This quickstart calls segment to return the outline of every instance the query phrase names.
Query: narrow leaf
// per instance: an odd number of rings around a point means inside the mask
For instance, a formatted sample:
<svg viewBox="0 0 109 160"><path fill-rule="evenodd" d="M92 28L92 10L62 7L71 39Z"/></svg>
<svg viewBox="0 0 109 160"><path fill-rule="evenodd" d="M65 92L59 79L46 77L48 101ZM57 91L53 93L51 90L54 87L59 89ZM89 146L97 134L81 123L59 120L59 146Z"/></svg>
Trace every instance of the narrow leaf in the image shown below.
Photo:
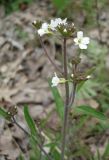
<svg viewBox="0 0 109 160"><path fill-rule="evenodd" d="M9 116L7 112L3 109L0 107L0 116L1 116L6 119L9 120Z"/></svg>
<svg viewBox="0 0 109 160"><path fill-rule="evenodd" d="M23 155L21 153L18 159L19 160L25 160Z"/></svg>
<svg viewBox="0 0 109 160"><path fill-rule="evenodd" d="M102 112L98 111L95 109L89 106L77 106L76 108L75 106L75 111L79 112L83 112L81 113L92 116L97 118L101 120L107 120L107 118Z"/></svg>
<svg viewBox="0 0 109 160"><path fill-rule="evenodd" d="M24 106L24 113L25 119L27 123L32 135L36 136L37 135L37 131L34 120L32 118L30 115L29 111L27 106Z"/></svg>
<svg viewBox="0 0 109 160"><path fill-rule="evenodd" d="M55 87L51 87L51 84L49 80L49 85L52 92L53 96L56 106L56 110L58 114L62 121L64 114L64 103L60 94L57 88Z"/></svg>
<svg viewBox="0 0 109 160"><path fill-rule="evenodd" d="M107 144L104 152L102 158L105 159L109 157L109 141Z"/></svg>

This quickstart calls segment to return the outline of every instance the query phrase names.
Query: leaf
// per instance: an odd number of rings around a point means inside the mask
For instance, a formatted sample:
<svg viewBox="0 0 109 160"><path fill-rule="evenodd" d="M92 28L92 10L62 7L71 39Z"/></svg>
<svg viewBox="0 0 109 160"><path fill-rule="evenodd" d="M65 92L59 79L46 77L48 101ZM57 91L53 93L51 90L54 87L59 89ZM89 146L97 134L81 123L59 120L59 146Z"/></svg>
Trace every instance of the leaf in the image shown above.
<svg viewBox="0 0 109 160"><path fill-rule="evenodd" d="M86 76L90 75L94 72L96 68L94 67L90 68L92 69L87 70L87 72L85 74ZM83 85L84 85L86 81L82 81L84 82L79 83L77 87L77 91L79 91Z"/></svg>
<svg viewBox="0 0 109 160"><path fill-rule="evenodd" d="M97 118L101 120L107 120L107 117L101 112L100 112L93 108L89 106L77 106L76 108L75 106L75 111L79 112L83 112L81 113L92 116Z"/></svg>
<svg viewBox="0 0 109 160"><path fill-rule="evenodd" d="M18 159L19 160L25 160L23 155L21 153Z"/></svg>
<svg viewBox="0 0 109 160"><path fill-rule="evenodd" d="M55 87L51 87L51 84L49 80L49 85L53 95L56 106L56 110L58 114L61 119L62 120L63 120L64 114L64 103L60 94L57 88Z"/></svg>
<svg viewBox="0 0 109 160"><path fill-rule="evenodd" d="M7 112L3 109L0 107L0 116L1 116L6 119L9 120L9 116Z"/></svg>
<svg viewBox="0 0 109 160"><path fill-rule="evenodd" d="M37 135L37 131L34 120L32 118L30 115L29 111L27 106L24 106L24 113L25 119L27 123L32 135L35 136Z"/></svg>
<svg viewBox="0 0 109 160"><path fill-rule="evenodd" d="M109 141L106 146L105 150L103 154L102 159L105 159L109 157Z"/></svg>

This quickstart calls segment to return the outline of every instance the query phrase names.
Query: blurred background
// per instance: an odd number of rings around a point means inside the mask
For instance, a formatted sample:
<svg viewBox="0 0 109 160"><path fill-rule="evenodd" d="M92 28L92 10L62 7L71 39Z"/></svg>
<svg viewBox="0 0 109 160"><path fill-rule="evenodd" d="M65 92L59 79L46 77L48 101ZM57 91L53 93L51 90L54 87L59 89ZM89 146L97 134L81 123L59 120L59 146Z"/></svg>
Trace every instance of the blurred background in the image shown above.
<svg viewBox="0 0 109 160"><path fill-rule="evenodd" d="M86 104L100 111L107 116L109 115L109 1L107 0L50 0L0 0L0 104L7 110L11 105L16 104L18 107L19 123L25 127L22 108L25 103L29 105L31 114L35 121L38 119L46 118L49 113L49 119L47 119L47 127L51 130L57 132L60 126L56 112L53 98L47 82L48 77L52 77L55 70L43 53L43 50L36 35L35 29L33 28L32 23L35 20L41 20L46 21L56 17L66 18L67 17L69 21L74 23L78 30L84 31L84 35L90 37L91 41L87 50L82 52L82 59L81 70L85 70L93 68L92 79L86 82L77 94L76 96L75 105L82 105ZM105 147L108 143L109 133L109 125L108 125L93 118L86 118L82 126L78 130L78 134L76 136L82 139L81 146L85 149L81 151L80 160L88 160L85 150L88 146L91 152L96 153L97 147L102 154ZM18 130L18 128L6 123L3 119L0 119L0 160L4 160L6 156L8 159L13 160L18 158L21 150L26 154L28 149L28 142L23 132ZM45 37L43 39L47 49L52 58L55 59L56 63L60 66L62 44L61 41L55 38ZM72 45L72 40L68 40L68 51L69 59L77 53L77 48ZM79 133L83 125L85 126L81 135Z"/></svg>

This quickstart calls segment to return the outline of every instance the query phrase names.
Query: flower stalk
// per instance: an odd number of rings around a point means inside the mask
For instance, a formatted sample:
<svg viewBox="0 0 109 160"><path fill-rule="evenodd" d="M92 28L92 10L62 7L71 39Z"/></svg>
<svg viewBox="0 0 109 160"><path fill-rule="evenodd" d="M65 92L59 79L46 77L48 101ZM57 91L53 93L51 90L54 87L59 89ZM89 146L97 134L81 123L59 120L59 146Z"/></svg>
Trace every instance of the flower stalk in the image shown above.
<svg viewBox="0 0 109 160"><path fill-rule="evenodd" d="M62 128L62 132L61 151L61 156L60 160L65 160L66 141L67 137L67 132L69 121L69 114L71 107L72 106L74 102L77 84L81 82L81 81L85 81L89 79L91 77L89 76L82 75L82 74L77 72L77 65L80 63L81 59L79 55L78 56L73 58L72 63L72 71L71 76L69 79L68 66L68 58L66 50L66 45L67 39L69 39L74 36L75 31L75 27L73 23L69 25L67 22L67 18L66 17L63 21L61 18L57 18L55 19L50 21L50 23L40 23L35 21L34 24L37 30L40 42L45 54L48 58L52 65L61 73L62 77L60 78L58 77L56 73L55 72L53 79L52 77L51 86L53 87L57 87L59 83L60 84L64 84L65 86L65 98L64 111L64 115ZM60 69L54 62L54 61L49 55L45 47L41 38L43 35L47 35L48 34L61 36L59 37L63 38L63 70ZM89 37L84 37L82 31L78 31L77 33L77 37L76 37L72 39L77 46L81 49L87 49L90 39ZM69 87L69 83L72 83L72 90L70 94Z"/></svg>
<svg viewBox="0 0 109 160"><path fill-rule="evenodd" d="M62 144L61 148L62 146L61 151L61 160L64 160L65 151L66 141L66 133L68 124L68 120L69 106L69 84L67 80L65 84L66 99L66 100L64 108L64 119L62 131ZM63 47L63 59L64 73L64 78L67 79L68 79L68 75L67 64L67 60L66 45L66 38L64 38Z"/></svg>
<svg viewBox="0 0 109 160"><path fill-rule="evenodd" d="M57 66L49 55L45 47L41 38L39 34L38 35L40 42L41 45L43 49L45 54L51 63L57 70L57 72L58 70L60 74L61 73L62 75L62 73L61 69Z"/></svg>

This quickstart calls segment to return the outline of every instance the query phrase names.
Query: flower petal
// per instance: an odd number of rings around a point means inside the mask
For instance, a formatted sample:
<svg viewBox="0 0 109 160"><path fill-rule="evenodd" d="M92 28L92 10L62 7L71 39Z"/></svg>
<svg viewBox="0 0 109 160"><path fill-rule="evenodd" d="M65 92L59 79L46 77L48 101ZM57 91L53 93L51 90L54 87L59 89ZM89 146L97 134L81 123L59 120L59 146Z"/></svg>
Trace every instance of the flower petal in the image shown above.
<svg viewBox="0 0 109 160"><path fill-rule="evenodd" d="M45 32L43 29L39 29L38 32L39 35L42 36L46 33Z"/></svg>
<svg viewBox="0 0 109 160"><path fill-rule="evenodd" d="M90 38L88 37L83 37L82 42L84 44L89 44L90 40Z"/></svg>
<svg viewBox="0 0 109 160"><path fill-rule="evenodd" d="M41 28L45 30L49 29L48 28L48 24L47 23L43 23Z"/></svg>
<svg viewBox="0 0 109 160"><path fill-rule="evenodd" d="M87 45L85 44L80 43L79 46L80 49L87 49Z"/></svg>
<svg viewBox="0 0 109 160"><path fill-rule="evenodd" d="M78 45L79 44L78 39L79 38L74 38L75 45Z"/></svg>
<svg viewBox="0 0 109 160"><path fill-rule="evenodd" d="M79 39L83 38L83 32L82 31L78 31L77 34L77 38Z"/></svg>

